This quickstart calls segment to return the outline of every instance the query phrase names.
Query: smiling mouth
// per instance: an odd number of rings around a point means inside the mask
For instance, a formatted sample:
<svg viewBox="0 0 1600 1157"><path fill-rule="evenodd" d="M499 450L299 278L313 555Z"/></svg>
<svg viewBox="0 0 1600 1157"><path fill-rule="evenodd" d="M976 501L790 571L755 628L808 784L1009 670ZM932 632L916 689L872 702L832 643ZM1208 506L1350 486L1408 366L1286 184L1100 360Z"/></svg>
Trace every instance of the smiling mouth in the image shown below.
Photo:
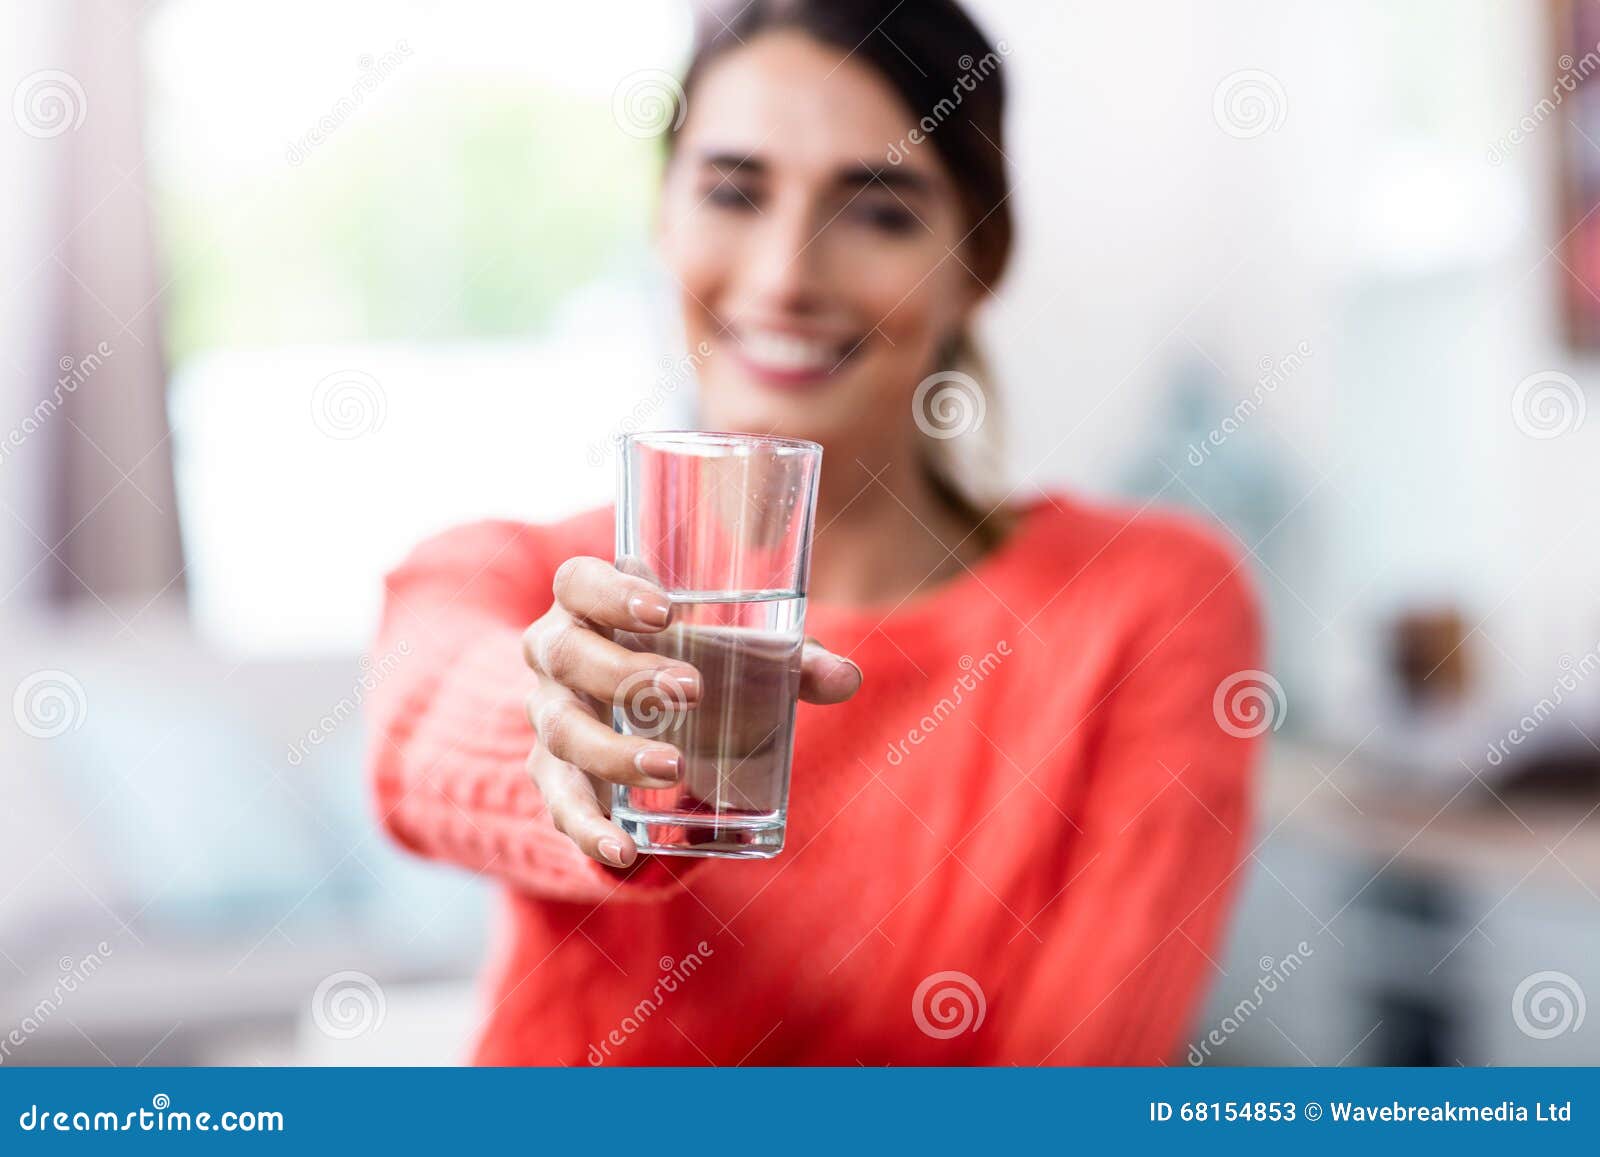
<svg viewBox="0 0 1600 1157"><path fill-rule="evenodd" d="M733 330L737 355L742 363L759 378L781 384L794 384L819 381L829 377L853 356L863 338L833 339L808 337L770 329L750 328Z"/></svg>

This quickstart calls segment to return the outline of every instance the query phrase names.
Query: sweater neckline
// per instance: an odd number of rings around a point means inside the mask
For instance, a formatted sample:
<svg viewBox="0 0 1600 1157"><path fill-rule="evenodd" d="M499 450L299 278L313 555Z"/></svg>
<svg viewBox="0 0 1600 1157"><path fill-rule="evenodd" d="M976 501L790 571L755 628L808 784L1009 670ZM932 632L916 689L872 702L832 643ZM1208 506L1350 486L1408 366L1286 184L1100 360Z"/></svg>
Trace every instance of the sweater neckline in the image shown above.
<svg viewBox="0 0 1600 1157"><path fill-rule="evenodd" d="M941 583L898 601L862 604L812 602L807 606L808 634L814 621L825 621L829 630L862 629L868 633L882 625L918 623L956 611L976 593L992 589L998 576L1021 564L1059 507L1048 495L1038 494L1013 507L1017 522L1004 540L981 559Z"/></svg>

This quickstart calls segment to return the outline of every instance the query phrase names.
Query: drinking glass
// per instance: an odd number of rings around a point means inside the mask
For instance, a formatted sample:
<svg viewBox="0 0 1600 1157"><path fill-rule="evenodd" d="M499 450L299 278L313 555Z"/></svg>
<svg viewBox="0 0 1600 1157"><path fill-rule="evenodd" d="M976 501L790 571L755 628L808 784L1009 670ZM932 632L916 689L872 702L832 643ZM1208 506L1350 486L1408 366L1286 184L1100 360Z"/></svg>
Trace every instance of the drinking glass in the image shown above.
<svg viewBox="0 0 1600 1157"><path fill-rule="evenodd" d="M702 431L631 434L622 440L616 527L616 566L658 584L674 602L672 625L658 633L617 632L620 645L691 664L700 672L703 692L693 707L642 674L624 681L613 704L614 730L672 744L683 754L683 775L667 789L613 785L611 816L645 854L769 859L780 851L784 841L816 494L823 448L809 441Z"/></svg>

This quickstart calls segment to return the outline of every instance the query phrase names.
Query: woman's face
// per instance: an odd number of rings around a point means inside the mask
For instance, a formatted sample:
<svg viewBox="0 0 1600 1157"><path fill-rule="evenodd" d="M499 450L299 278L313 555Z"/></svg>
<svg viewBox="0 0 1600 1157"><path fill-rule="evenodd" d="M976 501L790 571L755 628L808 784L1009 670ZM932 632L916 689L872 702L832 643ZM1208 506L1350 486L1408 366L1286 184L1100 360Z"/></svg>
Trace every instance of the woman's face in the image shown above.
<svg viewBox="0 0 1600 1157"><path fill-rule="evenodd" d="M957 195L930 142L905 146L917 116L870 66L795 31L767 32L715 59L697 79L664 185L659 227L661 251L679 286L689 348L708 348L699 365L702 422L710 428L811 438L851 455L904 434L912 421L910 397L919 381L935 368L940 347L962 327L979 290L959 249L965 231ZM903 160L888 164L891 145Z"/></svg>

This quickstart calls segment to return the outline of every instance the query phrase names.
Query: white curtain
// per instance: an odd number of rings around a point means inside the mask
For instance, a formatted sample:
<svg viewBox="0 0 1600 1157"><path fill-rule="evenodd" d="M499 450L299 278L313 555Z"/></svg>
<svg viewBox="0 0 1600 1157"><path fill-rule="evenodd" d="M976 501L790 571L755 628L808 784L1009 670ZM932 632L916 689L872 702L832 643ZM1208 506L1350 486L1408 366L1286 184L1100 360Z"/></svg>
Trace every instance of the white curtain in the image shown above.
<svg viewBox="0 0 1600 1157"><path fill-rule="evenodd" d="M184 584L165 400L166 371L161 342L162 294L167 280L156 254L147 189L140 48L145 5L138 0L74 0L55 36L56 52L40 53L18 85L31 87L13 102L30 146L51 157L31 169L53 186L46 228L49 248L34 284L49 288L47 374L33 393L54 403L48 413L34 412L39 432L7 465L44 490L30 523L45 577L39 591L56 602L96 599L140 607L161 593L180 598Z"/></svg>

